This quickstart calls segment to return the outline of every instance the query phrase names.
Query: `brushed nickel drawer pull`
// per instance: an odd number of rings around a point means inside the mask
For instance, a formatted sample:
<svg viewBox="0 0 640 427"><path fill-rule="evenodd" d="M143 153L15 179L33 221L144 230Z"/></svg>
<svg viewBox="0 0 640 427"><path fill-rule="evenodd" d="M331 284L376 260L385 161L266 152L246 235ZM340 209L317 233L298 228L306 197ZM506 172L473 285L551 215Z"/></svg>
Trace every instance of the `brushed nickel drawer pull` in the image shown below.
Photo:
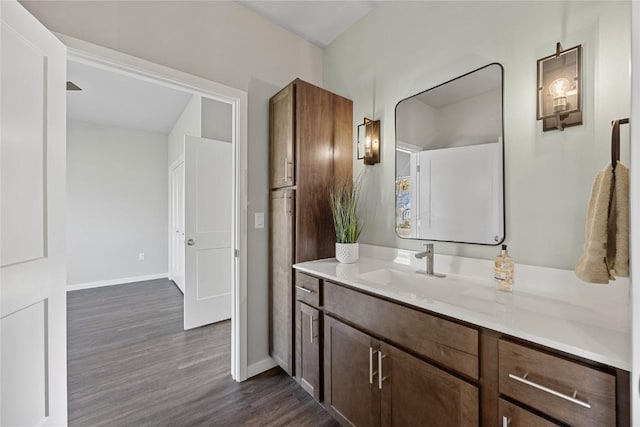
<svg viewBox="0 0 640 427"><path fill-rule="evenodd" d="M310 290L298 285L295 285L295 288L307 293L314 293L314 291L312 290Z"/></svg>
<svg viewBox="0 0 640 427"><path fill-rule="evenodd" d="M289 171L290 169L290 164L292 167L292 162L289 161L288 157L285 157L284 160L284 181L287 182L291 179L291 175Z"/></svg>
<svg viewBox="0 0 640 427"><path fill-rule="evenodd" d="M373 377L378 373L373 371L373 356L376 351L371 347L369 347L369 383L373 385Z"/></svg>
<svg viewBox="0 0 640 427"><path fill-rule="evenodd" d="M592 406L588 403L576 398L577 394L577 390L573 391L573 396L567 395L534 382L527 379L529 373L525 373L523 377L518 376L513 374L509 374L509 378L539 390L568 401L588 409Z"/></svg>
<svg viewBox="0 0 640 427"><path fill-rule="evenodd" d="M288 194L286 191L284 194L284 217L288 217L289 212L288 203Z"/></svg>
<svg viewBox="0 0 640 427"><path fill-rule="evenodd" d="M385 357L386 359L386 355L383 355L381 351L378 351L378 386L381 391L382 389L382 385L383 381L387 379L386 377L383 377L383 364L382 362Z"/></svg>

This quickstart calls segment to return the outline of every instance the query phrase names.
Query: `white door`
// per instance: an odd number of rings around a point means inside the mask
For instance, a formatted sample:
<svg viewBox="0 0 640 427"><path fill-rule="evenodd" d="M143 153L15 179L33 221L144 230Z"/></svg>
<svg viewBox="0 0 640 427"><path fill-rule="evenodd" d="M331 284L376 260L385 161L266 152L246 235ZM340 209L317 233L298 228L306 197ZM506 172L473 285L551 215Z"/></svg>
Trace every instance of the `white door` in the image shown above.
<svg viewBox="0 0 640 427"><path fill-rule="evenodd" d="M184 195L184 184L185 174L184 161L182 161L171 170L171 270L171 278L184 295L185 289L185 227L184 216L185 212Z"/></svg>
<svg viewBox="0 0 640 427"><path fill-rule="evenodd" d="M66 47L15 1L1 1L1 76L0 155L1 159L0 282L1 388L0 426L58 426L67 424L66 356L65 229L65 219Z"/></svg>
<svg viewBox="0 0 640 427"><path fill-rule="evenodd" d="M232 247L232 224L233 184L232 178L233 168L232 146L230 143L201 138L185 136L185 237L186 241L185 270L184 327L189 329L231 318L232 266L233 260Z"/></svg>

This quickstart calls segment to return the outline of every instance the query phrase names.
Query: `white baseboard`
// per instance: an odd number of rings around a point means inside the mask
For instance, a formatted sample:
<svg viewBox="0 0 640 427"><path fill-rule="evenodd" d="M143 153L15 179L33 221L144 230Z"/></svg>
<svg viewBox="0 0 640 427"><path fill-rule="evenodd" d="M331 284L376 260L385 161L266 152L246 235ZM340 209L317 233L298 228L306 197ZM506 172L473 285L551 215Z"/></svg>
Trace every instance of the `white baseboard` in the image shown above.
<svg viewBox="0 0 640 427"><path fill-rule="evenodd" d="M100 281L84 283L69 285L68 284L66 288L67 292L78 290L109 286L138 282L158 279L167 278L169 273L159 273L157 274L122 278Z"/></svg>
<svg viewBox="0 0 640 427"><path fill-rule="evenodd" d="M267 358L255 363L248 366L247 369L247 379L273 368L277 366L277 364L272 358L268 357Z"/></svg>

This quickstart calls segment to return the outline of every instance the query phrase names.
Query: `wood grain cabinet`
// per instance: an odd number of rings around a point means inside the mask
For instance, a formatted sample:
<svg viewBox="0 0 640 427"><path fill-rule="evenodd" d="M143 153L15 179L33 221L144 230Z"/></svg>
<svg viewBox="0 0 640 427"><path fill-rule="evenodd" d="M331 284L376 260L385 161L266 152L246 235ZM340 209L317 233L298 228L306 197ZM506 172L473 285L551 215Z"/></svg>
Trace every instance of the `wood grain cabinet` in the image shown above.
<svg viewBox="0 0 640 427"><path fill-rule="evenodd" d="M298 273L296 279L303 291L299 295L299 339L303 355L311 355L308 362L298 363L307 378L308 366L313 366L313 373L306 382L313 383L318 377L324 380L319 386L324 397L325 408L344 426L460 426L507 427L600 426L625 427L630 425L630 376L628 372L592 362L494 331L460 322L346 285ZM316 360L316 336L323 337L321 358L322 376L316 377ZM323 320L323 332L316 334L315 318ZM303 384L314 396L318 386L309 387Z"/></svg>
<svg viewBox="0 0 640 427"><path fill-rule="evenodd" d="M288 189L271 192L270 210L271 234L269 242L270 264L270 290L269 295L270 309L269 313L270 321L270 333L269 348L271 357L289 374L293 374L294 363L292 349L293 342L292 329L292 323L294 318L292 308L293 303L292 272L291 266L294 258L294 240L293 236L295 200L295 190Z"/></svg>
<svg viewBox="0 0 640 427"><path fill-rule="evenodd" d="M500 426L505 427L554 427L562 425L550 421L524 409L518 405L500 398L499 401Z"/></svg>
<svg viewBox="0 0 640 427"><path fill-rule="evenodd" d="M371 425L396 426L428 425L447 426L479 426L478 351L478 331L474 329L380 298L357 291L325 280L323 287L324 327L324 389L325 407L344 425L367 426Z"/></svg>
<svg viewBox="0 0 640 427"><path fill-rule="evenodd" d="M296 378L302 387L317 400L321 400L320 367L320 336L321 332L320 311L316 308L310 306L298 300L296 306L297 327L296 342Z"/></svg>
<svg viewBox="0 0 640 427"><path fill-rule="evenodd" d="M418 426L477 426L479 421L478 387L442 370L391 345L368 335L327 315L325 322L325 407L344 425L367 426Z"/></svg>
<svg viewBox="0 0 640 427"><path fill-rule="evenodd" d="M295 84L291 84L273 96L270 103L270 188L275 189L294 185L294 152L295 118L294 114L295 100Z"/></svg>
<svg viewBox="0 0 640 427"><path fill-rule="evenodd" d="M322 401L322 326L322 313L320 309L322 284L320 279L296 271L295 279L296 321L296 338L295 342L296 366L296 379L301 386L318 401Z"/></svg>
<svg viewBox="0 0 640 427"><path fill-rule="evenodd" d="M544 414L550 418L564 424L580 426L616 426L616 379L614 375L586 365L516 343L502 339L498 342L499 356L498 365L500 394L515 400ZM506 414L500 414L501 420Z"/></svg>
<svg viewBox="0 0 640 427"><path fill-rule="evenodd" d="M288 374L295 375L296 367L294 352L296 348L297 325L293 270L292 265L299 262L332 257L335 253L335 236L327 191L335 180L352 180L353 124L352 101L298 79L270 98L270 174L269 185L272 191L269 220L270 252L269 294L270 308L270 354Z"/></svg>

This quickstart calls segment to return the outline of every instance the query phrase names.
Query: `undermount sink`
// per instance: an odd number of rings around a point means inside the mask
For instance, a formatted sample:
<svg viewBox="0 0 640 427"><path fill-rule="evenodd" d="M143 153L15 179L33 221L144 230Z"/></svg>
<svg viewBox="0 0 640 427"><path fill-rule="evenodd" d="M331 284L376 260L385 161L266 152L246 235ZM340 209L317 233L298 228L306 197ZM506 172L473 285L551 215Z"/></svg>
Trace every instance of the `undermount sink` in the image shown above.
<svg viewBox="0 0 640 427"><path fill-rule="evenodd" d="M416 272L407 272L386 268L358 275L360 279L380 285L390 290L397 292L406 293L422 298L446 300L454 296L460 290L451 287L451 280L447 278L441 278L430 276Z"/></svg>

